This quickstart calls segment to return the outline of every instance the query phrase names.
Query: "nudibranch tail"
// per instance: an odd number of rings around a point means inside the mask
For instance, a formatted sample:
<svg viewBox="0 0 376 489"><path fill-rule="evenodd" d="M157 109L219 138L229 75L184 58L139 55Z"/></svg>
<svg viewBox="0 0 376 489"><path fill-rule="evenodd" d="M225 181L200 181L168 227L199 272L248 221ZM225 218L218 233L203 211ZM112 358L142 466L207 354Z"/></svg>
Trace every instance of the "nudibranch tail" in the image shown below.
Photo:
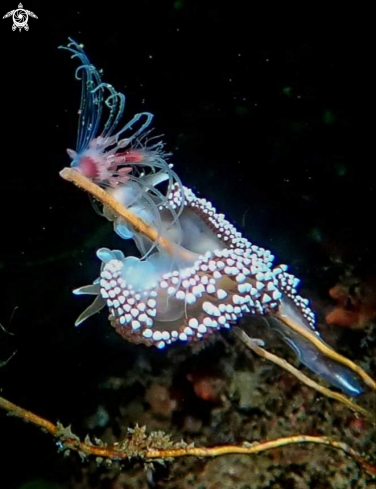
<svg viewBox="0 0 376 489"><path fill-rule="evenodd" d="M277 317L269 316L268 322L281 336L284 341L296 354L300 362L320 377L350 396L357 396L364 392L359 380L349 368L328 357L311 342L297 332L291 329ZM304 317L289 298L285 297L281 301L278 310L278 317L288 317L302 328L314 333L320 344L330 348L324 341L319 333L309 325Z"/></svg>

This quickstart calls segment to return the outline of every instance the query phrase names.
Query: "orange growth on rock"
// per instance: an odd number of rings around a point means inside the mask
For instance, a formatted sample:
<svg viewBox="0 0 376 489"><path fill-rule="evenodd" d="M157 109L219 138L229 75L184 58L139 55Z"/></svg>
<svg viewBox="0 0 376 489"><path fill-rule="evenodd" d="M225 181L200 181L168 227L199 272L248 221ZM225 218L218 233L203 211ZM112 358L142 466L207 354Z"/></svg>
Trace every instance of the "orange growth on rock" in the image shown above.
<svg viewBox="0 0 376 489"><path fill-rule="evenodd" d="M373 280L367 281L352 281L352 283L342 284L338 284L329 290L329 294L337 303L335 307L326 317L327 324L333 324L354 329L362 329L372 320L376 318L376 277L373 277Z"/></svg>

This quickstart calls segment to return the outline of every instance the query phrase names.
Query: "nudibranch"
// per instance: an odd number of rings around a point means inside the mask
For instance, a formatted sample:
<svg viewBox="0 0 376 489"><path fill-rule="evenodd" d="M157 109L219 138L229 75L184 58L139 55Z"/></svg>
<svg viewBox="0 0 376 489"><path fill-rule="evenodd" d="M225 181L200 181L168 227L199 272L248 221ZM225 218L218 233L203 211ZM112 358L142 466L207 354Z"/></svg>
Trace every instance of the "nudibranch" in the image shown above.
<svg viewBox="0 0 376 489"><path fill-rule="evenodd" d="M250 242L208 201L195 195L193 191L183 185L166 158L159 144L149 147L145 141L145 131L152 118L151 114L136 116L122 129L114 134L124 108L124 97L102 81L99 72L89 62L81 46L72 40L67 48L83 63L77 70L81 75L83 88L80 112L79 138L76 151L69 150L73 167L99 184L120 203L158 231L158 235L167 239L173 244L173 249L168 251L157 240L153 242L107 208L102 209L104 216L113 223L115 232L123 239L134 239L141 257L127 256L120 250L99 249L96 254L101 261L100 275L92 284L75 290L76 294L95 295L95 300L76 321L76 326L107 305L110 313L109 320L116 331L126 340L163 349L176 342L188 343L202 341L219 330L230 328L244 318L255 316L263 316L296 353L303 364L336 387L353 396L360 394L362 389L356 377L351 370L322 354L312 343L280 321L274 313L292 318L301 328L311 331L324 344L315 324L315 316L309 305L309 301L298 294L299 279L289 272L287 265L274 265L274 255L269 251ZM110 93L105 103L110 110L109 118L98 137L104 90ZM124 139L119 137L143 117L147 121L133 134ZM167 181L167 191L160 190Z"/></svg>

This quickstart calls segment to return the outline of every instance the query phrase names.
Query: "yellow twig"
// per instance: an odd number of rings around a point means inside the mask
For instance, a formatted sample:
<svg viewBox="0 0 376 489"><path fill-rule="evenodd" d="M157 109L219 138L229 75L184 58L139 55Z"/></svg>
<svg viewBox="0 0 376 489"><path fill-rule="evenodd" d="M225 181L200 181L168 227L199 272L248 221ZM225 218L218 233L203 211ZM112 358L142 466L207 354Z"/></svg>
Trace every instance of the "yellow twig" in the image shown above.
<svg viewBox="0 0 376 489"><path fill-rule="evenodd" d="M366 472L373 476L376 476L376 466L368 462L357 452L344 442L333 440L328 437L321 436L295 435L297 436L284 437L264 442L245 443L242 445L229 445L206 448L202 447L192 448L184 448L168 450L150 450L147 455L147 459L170 458L174 458L187 456L204 457L214 457L233 454L241 454L250 455L260 453L269 450L293 444L310 443L324 445L341 450L354 459L364 468Z"/></svg>
<svg viewBox="0 0 376 489"><path fill-rule="evenodd" d="M72 450L78 452L82 456L92 455L101 459L116 461L126 460L133 458L146 462L171 459L190 456L207 458L233 454L251 455L292 444L303 443L310 443L324 445L342 451L359 463L368 474L376 476L376 467L368 462L357 452L345 443L322 436L315 436L297 435L264 442L244 443L240 445L229 445L206 448L202 447L193 447L180 443L177 447L162 449L150 447L139 451L135 450L135 442L130 444L122 443L110 446L101 445L95 446L86 438L84 443L71 432L70 428L64 429L39 416L12 403L0 396L0 407L13 415L17 416L26 421L30 422L48 432L59 440L64 450ZM139 429L136 435L143 434L143 429ZM132 445L132 451L126 449Z"/></svg>
<svg viewBox="0 0 376 489"><path fill-rule="evenodd" d="M291 318L285 315L281 314L277 312L275 316L287 326L291 329L295 331L315 345L318 350L328 357L346 366L351 370L361 377L366 384L374 390L376 390L376 383L364 370L349 359L341 355L332 349L327 346L315 336L315 334L304 328L298 324Z"/></svg>
<svg viewBox="0 0 376 489"><path fill-rule="evenodd" d="M191 258L192 255L188 252L177 247L170 241L162 236L159 235L157 231L148 225L141 219L122 205L107 192L87 178L75 170L70 168L65 168L60 172L60 176L64 179L73 183L84 190L88 192L98 200L110 208L118 216L124 219L127 223L131 224L135 231L150 239L151 241L156 242L170 254L174 254L179 253L185 257Z"/></svg>
<svg viewBox="0 0 376 489"><path fill-rule="evenodd" d="M267 351L256 344L243 330L238 327L234 327L233 330L238 337L244 344L258 355L276 364L289 372L296 377L303 383L330 398L332 398L344 404L355 412L362 415L373 423L376 424L374 417L365 409L350 400L345 396L343 394L337 393L319 384L304 374L299 370L283 359Z"/></svg>
<svg viewBox="0 0 376 489"><path fill-rule="evenodd" d="M35 414L20 407L4 398L0 396L0 407L5 410L12 414L21 418L25 421L30 422L39 427L47 431L52 435L56 436L58 429L54 424Z"/></svg>

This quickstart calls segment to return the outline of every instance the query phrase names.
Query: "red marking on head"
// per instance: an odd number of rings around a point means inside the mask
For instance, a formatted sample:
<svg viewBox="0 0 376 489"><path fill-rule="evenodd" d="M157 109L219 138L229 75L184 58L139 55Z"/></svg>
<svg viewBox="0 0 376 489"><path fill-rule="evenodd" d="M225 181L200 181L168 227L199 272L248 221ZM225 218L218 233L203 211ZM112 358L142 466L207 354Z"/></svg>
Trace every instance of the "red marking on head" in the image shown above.
<svg viewBox="0 0 376 489"><path fill-rule="evenodd" d="M92 179L96 178L99 175L97 163L90 157L86 156L82 158L81 158L78 164L78 168L81 173L85 176Z"/></svg>

